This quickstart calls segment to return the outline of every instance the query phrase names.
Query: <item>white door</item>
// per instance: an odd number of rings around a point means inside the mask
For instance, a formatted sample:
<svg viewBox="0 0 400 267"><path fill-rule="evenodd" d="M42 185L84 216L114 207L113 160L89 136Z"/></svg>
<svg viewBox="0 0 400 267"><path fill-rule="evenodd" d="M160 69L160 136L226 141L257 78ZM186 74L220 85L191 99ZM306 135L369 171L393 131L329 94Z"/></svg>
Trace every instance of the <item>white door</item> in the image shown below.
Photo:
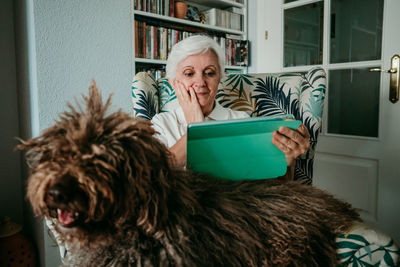
<svg viewBox="0 0 400 267"><path fill-rule="evenodd" d="M400 0L282 0L282 71L308 70L311 65L321 65L328 73L328 94L325 107L323 130L319 137L314 168L314 185L326 189L340 198L348 201L361 210L362 217L368 223L376 226L400 241L400 101L392 104L389 100L389 85L390 73L370 72L371 68L389 69L391 57L395 54L400 54L400 22L398 18L400 11Z"/></svg>

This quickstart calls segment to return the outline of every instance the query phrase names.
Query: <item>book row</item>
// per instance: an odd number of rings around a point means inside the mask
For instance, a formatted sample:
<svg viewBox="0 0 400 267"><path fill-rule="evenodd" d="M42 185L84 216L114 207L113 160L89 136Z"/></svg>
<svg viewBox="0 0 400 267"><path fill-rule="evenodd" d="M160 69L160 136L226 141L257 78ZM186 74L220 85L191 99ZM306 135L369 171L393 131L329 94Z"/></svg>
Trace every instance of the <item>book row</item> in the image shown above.
<svg viewBox="0 0 400 267"><path fill-rule="evenodd" d="M223 10L215 8L210 9L204 12L206 23L213 26L217 26L226 28L236 30L242 31L244 27L243 28L244 20L244 16L241 14L232 12L227 10Z"/></svg>
<svg viewBox="0 0 400 267"><path fill-rule="evenodd" d="M138 58L163 60L167 59L172 46L181 40L197 33L174 29L151 25L143 21L135 20L135 57ZM225 52L226 64L234 66L247 66L247 53L248 48L247 41L238 39L228 38L224 36L215 36L209 35L217 41Z"/></svg>
<svg viewBox="0 0 400 267"><path fill-rule="evenodd" d="M174 16L174 0L134 0L134 9L137 10L161 15L170 16Z"/></svg>
<svg viewBox="0 0 400 267"><path fill-rule="evenodd" d="M222 27L230 29L242 31L244 27L244 22L243 9L236 7L231 7L224 10L215 8L212 8L204 11L199 11L197 8L189 6L189 10L186 19L201 22L200 15L201 13L204 18L203 22L210 25ZM174 9L174 4L175 0L134 0L134 9L142 11L161 15L174 17L175 10ZM193 14L197 12L197 15ZM198 18L195 16L199 16Z"/></svg>

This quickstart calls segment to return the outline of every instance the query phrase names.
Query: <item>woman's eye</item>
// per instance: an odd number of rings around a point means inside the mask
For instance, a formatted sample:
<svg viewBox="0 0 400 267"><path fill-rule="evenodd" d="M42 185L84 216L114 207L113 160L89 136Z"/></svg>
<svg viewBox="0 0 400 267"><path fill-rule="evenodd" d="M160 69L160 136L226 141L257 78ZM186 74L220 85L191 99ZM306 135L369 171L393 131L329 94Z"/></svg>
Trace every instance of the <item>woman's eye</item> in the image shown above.
<svg viewBox="0 0 400 267"><path fill-rule="evenodd" d="M208 72L204 73L207 74L205 75L211 77L215 75L215 72Z"/></svg>
<svg viewBox="0 0 400 267"><path fill-rule="evenodd" d="M189 77L193 76L193 73L189 72L183 74L187 77Z"/></svg>

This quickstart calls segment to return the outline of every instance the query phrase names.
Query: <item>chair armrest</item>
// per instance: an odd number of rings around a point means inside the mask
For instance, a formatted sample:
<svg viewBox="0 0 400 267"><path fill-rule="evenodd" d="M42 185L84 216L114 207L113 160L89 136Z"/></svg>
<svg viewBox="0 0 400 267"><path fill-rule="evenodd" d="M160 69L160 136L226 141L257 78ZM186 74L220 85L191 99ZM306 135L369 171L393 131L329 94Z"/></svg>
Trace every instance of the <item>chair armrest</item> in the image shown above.
<svg viewBox="0 0 400 267"><path fill-rule="evenodd" d="M400 250L391 237L380 231L364 224L360 223L354 225L346 234L339 236L336 240L338 247L338 253L341 264L339 266L397 266L399 263Z"/></svg>
<svg viewBox="0 0 400 267"><path fill-rule="evenodd" d="M159 92L158 88L157 83L152 76L145 72L138 72L135 76L132 82L132 103L133 113L135 117L142 118L147 120L151 120L153 116L159 112Z"/></svg>

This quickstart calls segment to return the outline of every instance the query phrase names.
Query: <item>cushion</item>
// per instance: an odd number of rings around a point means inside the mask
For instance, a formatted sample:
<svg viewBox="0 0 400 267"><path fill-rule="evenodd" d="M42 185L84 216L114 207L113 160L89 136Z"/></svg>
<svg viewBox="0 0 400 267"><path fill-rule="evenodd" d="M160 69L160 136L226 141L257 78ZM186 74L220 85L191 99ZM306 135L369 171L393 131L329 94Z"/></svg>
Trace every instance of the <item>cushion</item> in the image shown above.
<svg viewBox="0 0 400 267"><path fill-rule="evenodd" d="M336 240L338 247L338 254L341 262L340 266L396 266L399 261L400 251L397 245L395 244L393 239L389 236L376 229L360 223L355 225L349 232L338 237Z"/></svg>

